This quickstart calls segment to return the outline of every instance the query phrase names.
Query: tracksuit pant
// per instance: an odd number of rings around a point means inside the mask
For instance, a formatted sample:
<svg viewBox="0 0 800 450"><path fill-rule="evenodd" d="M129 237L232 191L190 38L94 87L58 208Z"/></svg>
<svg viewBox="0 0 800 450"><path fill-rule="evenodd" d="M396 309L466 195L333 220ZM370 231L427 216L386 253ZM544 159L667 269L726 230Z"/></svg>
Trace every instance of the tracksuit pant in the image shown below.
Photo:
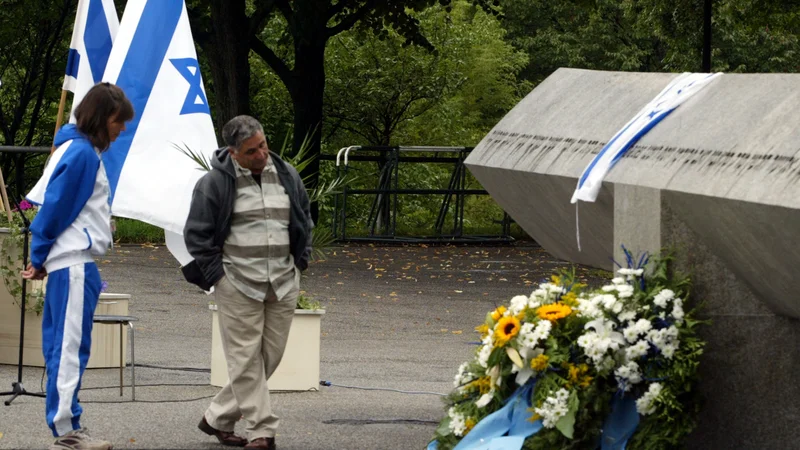
<svg viewBox="0 0 800 450"><path fill-rule="evenodd" d="M82 377L90 356L91 340L94 313L98 302L101 286L101 278L94 262L75 265L49 273L47 284L42 323L42 342L47 374L46 397L46 420L53 433L57 437L80 428L80 418L83 409L77 401Z"/></svg>

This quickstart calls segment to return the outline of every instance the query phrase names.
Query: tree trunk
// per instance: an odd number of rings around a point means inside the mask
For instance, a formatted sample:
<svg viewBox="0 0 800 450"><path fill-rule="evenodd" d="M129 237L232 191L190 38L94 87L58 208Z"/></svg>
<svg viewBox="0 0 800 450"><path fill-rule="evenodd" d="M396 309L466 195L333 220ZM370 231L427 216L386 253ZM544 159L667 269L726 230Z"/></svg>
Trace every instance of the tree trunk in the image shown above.
<svg viewBox="0 0 800 450"><path fill-rule="evenodd" d="M326 39L320 39L321 42L303 42L295 44L295 65L292 75L293 84L289 91L293 101L294 111L294 125L293 150L295 154L299 151L304 141L308 138L308 157L316 156L312 163L303 171L302 176L312 175L311 185L315 186L318 182L319 168L319 157L321 150L321 133L323 113L323 99L325 83L324 58ZM316 223L318 217L318 205L314 204L312 208L312 217Z"/></svg>
<svg viewBox="0 0 800 450"><path fill-rule="evenodd" d="M244 0L210 1L212 24L211 38L204 42L203 49L206 54L211 72L215 97L216 114L215 121L217 132L221 133L222 128L229 120L238 115L250 113L249 96L250 75L249 54L249 44L250 38ZM232 24L240 24L240 26L229 26Z"/></svg>

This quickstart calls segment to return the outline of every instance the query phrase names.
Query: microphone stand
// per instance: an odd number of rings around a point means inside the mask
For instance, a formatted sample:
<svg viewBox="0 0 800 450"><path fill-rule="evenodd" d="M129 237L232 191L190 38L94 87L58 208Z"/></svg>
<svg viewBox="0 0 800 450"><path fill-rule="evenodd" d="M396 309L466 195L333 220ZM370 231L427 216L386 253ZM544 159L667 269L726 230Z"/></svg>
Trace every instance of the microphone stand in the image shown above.
<svg viewBox="0 0 800 450"><path fill-rule="evenodd" d="M24 342L25 320L27 288L27 280L22 279L21 290L20 321L19 353L18 366L18 374L17 381L12 383L12 390L7 392L0 393L0 396L11 395L11 398L4 402L5 406L10 406L15 399L20 396L46 397L45 393L33 393L26 390L22 382L23 372L23 358ZM29 234L30 222L23 212L16 200L12 199L17 210L22 219L24 226L21 230L23 234L23 243L22 256L23 270L27 267L28 261L29 239Z"/></svg>

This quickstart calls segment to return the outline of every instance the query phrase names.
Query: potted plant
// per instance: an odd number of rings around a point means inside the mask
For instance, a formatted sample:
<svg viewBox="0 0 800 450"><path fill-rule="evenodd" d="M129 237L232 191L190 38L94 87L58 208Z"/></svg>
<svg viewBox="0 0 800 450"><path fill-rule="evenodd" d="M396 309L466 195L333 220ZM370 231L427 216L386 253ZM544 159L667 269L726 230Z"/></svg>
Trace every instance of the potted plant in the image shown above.
<svg viewBox="0 0 800 450"><path fill-rule="evenodd" d="M298 299L284 354L280 364L269 380L269 390L284 391L309 391L318 389L320 366L320 354L321 318L325 311L319 303L302 294ZM212 342L211 385L222 387L228 380L227 365L222 346L218 318L217 305L212 303L208 306L212 313Z"/></svg>

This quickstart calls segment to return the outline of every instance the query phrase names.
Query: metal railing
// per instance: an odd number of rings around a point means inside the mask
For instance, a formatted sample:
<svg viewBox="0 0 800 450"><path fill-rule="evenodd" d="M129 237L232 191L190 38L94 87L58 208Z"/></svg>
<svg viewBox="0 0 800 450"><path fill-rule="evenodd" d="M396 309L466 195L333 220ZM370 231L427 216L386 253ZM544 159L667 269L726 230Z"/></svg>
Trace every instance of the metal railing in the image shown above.
<svg viewBox="0 0 800 450"><path fill-rule="evenodd" d="M376 187L371 189L355 189L345 186L342 193L335 196L332 229L333 237L339 241L452 242L509 242L514 240L510 235L510 217L504 213L502 219L493 221L501 226L498 234L486 235L473 235L464 232L465 198L470 195L489 195L484 189L467 189L467 173L464 161L471 151L472 147L372 146L351 146L340 149L336 156L321 155L322 160L336 161L336 178L345 177L351 172L351 162L376 162L379 168L376 179ZM398 199L400 195L417 195L434 196L441 195L442 199L432 235L416 236L400 236L397 231ZM446 187L439 189L399 187L400 169L402 163L429 163L452 164L453 168ZM348 213L348 199L360 195L374 196L367 220L368 231L366 235L348 235L347 229ZM447 215L452 212L452 227L447 226Z"/></svg>

